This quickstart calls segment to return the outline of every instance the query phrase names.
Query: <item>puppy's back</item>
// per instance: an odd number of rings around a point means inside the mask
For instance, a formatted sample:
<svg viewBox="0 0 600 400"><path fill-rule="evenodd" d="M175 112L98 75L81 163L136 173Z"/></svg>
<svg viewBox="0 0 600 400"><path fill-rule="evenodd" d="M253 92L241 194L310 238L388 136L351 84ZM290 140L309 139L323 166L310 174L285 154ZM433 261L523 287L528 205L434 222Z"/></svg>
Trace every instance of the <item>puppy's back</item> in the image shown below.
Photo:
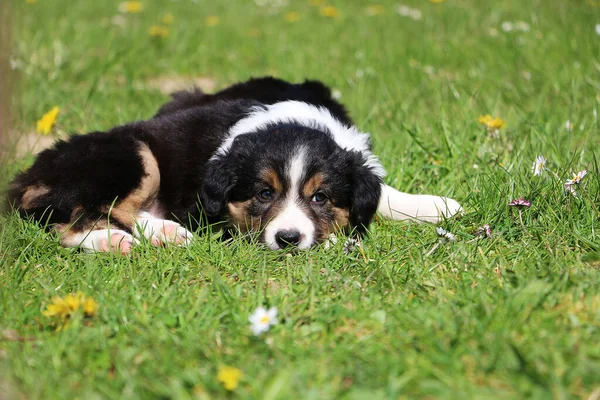
<svg viewBox="0 0 600 400"><path fill-rule="evenodd" d="M172 100L161 107L155 116L159 116L179 111L188 108L202 106L223 100L254 100L267 105L289 100L299 101L327 108L337 119L347 125L352 125L352 121L343 105L334 99L329 88L320 81L307 80L300 84L293 84L273 77L252 78L248 81L236 84L214 94L206 94L197 88L187 91L176 92L172 96Z"/></svg>

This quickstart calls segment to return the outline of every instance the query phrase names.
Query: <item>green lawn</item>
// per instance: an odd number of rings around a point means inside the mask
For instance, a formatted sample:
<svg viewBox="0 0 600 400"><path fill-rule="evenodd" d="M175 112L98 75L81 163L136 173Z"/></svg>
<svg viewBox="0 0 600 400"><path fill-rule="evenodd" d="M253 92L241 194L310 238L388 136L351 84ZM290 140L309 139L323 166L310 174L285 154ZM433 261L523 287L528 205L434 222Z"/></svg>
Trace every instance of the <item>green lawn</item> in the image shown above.
<svg viewBox="0 0 600 400"><path fill-rule="evenodd" d="M242 238L224 244L216 235L199 236L190 247L157 249L144 244L125 257L108 254L87 255L59 247L57 238L14 216L0 216L0 398L262 398L266 399L495 398L598 398L600 387L600 181L598 164L600 89L600 0L448 0L440 2L405 0L399 14L395 1L368 2L333 0L320 6L304 1L263 1L143 0L141 14L120 14L118 1L9 0L13 11L12 64L19 76L12 107L16 132L33 133L38 119L55 105L61 108L54 134L103 130L129 121L150 117L167 98L156 86L178 78L202 78L217 89L237 81L268 74L295 81L316 77L336 89L360 128L373 134L376 149L388 171L386 182L402 190L452 196L465 206L465 216L441 224L456 236L456 241L440 244L434 226L377 220L362 250L346 255L339 246L330 250L319 248L293 255L265 250ZM42 313L55 297L80 291L98 301L97 316L84 319L79 313L59 332ZM258 306L277 306L280 322L258 338L251 333L248 318ZM216 376L223 366L236 367L244 373L237 389L228 393ZM477 119L488 113L507 121L495 139ZM30 155L8 163L2 174L3 182L34 160ZM588 170L574 197L564 191L564 182L581 169ZM166 37L150 37L148 31L168 13L173 17ZM542 177L532 175L531 166L537 154L549 159ZM506 204L519 196L533 203L520 214ZM476 239L478 226L490 224L493 237Z"/></svg>

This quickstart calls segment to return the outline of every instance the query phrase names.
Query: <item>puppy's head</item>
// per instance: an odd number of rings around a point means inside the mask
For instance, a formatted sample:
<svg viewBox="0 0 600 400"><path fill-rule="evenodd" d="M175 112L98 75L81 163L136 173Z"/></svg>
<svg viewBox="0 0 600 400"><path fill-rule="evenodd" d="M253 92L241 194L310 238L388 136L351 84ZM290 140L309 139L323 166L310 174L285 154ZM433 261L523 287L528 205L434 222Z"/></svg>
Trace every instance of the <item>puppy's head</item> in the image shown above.
<svg viewBox="0 0 600 400"><path fill-rule="evenodd" d="M363 233L376 211L381 189L381 178L368 166L366 156L359 152L344 150L327 134L321 131L292 124L279 124L256 132L238 136L226 153L215 156L208 164L201 195L202 204L208 216L225 218L242 231L252 230L260 232L260 240L273 250L289 247L305 249L325 240L334 231L343 230Z"/></svg>

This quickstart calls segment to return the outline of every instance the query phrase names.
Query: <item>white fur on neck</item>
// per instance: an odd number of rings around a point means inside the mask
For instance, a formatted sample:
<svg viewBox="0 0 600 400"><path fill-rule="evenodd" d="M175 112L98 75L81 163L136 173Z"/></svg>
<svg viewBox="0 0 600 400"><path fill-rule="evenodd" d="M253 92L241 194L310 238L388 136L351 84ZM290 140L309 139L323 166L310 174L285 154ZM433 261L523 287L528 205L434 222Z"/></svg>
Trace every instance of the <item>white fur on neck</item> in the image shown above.
<svg viewBox="0 0 600 400"><path fill-rule="evenodd" d="M320 107L297 101L285 101L262 107L254 107L249 115L238 122L231 128L226 139L221 145L212 158L225 155L232 145L235 138L241 135L254 132L272 123L286 123L293 122L311 128L324 127L329 131L334 141L343 149L361 152L366 158L365 165L371 168L372 172L381 178L386 175L385 171L378 159L370 150L369 134L361 132L353 126L346 126L338 120L324 107Z"/></svg>

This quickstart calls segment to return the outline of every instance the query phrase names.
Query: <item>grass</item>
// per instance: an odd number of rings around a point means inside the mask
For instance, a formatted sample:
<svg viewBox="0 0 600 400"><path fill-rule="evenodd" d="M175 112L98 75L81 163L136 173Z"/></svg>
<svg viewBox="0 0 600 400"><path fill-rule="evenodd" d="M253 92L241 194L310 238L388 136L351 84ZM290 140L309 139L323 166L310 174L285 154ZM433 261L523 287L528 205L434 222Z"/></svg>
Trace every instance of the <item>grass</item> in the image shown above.
<svg viewBox="0 0 600 400"><path fill-rule="evenodd" d="M13 0L13 60L20 77L12 107L17 132L30 132L41 115L56 105L62 107L55 132L88 132L151 116L168 97L146 84L159 76L209 77L219 87L253 76L272 74L294 81L317 77L338 90L360 129L372 132L376 149L388 171L387 183L406 191L450 195L465 205L465 216L441 224L458 237L425 256L438 242L434 226L376 220L361 252L345 255L340 247L327 251L321 248L292 255L268 251L240 238L227 245L213 235L200 236L190 247L156 249L143 244L127 258L109 254L87 255L59 247L55 237L12 215L0 217L0 397L11 398L373 398L595 398L600 388L600 276L598 132L600 41L594 27L600 20L599 1L573 1L404 1L423 13L420 21L398 15L395 1L380 1L385 13L368 17L365 2L332 0L340 15L329 19L305 1L292 1L282 8L259 7L253 2L143 1L144 12L116 17L119 2L38 1L34 4ZM96 318L75 318L59 333L42 313L54 296L63 296L80 290L100 303ZM280 322L262 337L253 337L247 318L260 305L278 307ZM223 364L239 368L244 375L236 390L228 394L216 377ZM507 121L498 139L490 138L476 119L487 112ZM563 182L581 169L589 170L576 198L564 194ZM174 16L167 38L150 38L147 31L168 12ZM529 168L538 153L548 157L550 172L534 178ZM524 232L516 212L506 204L518 196L531 200L532 207L523 211ZM30 155L5 165L3 182L33 161ZM526 21L530 30L504 32L502 21ZM478 226L491 225L492 239L475 239ZM301 14L297 23L285 21L289 10ZM219 16L219 23L209 28L204 21L209 16Z"/></svg>

